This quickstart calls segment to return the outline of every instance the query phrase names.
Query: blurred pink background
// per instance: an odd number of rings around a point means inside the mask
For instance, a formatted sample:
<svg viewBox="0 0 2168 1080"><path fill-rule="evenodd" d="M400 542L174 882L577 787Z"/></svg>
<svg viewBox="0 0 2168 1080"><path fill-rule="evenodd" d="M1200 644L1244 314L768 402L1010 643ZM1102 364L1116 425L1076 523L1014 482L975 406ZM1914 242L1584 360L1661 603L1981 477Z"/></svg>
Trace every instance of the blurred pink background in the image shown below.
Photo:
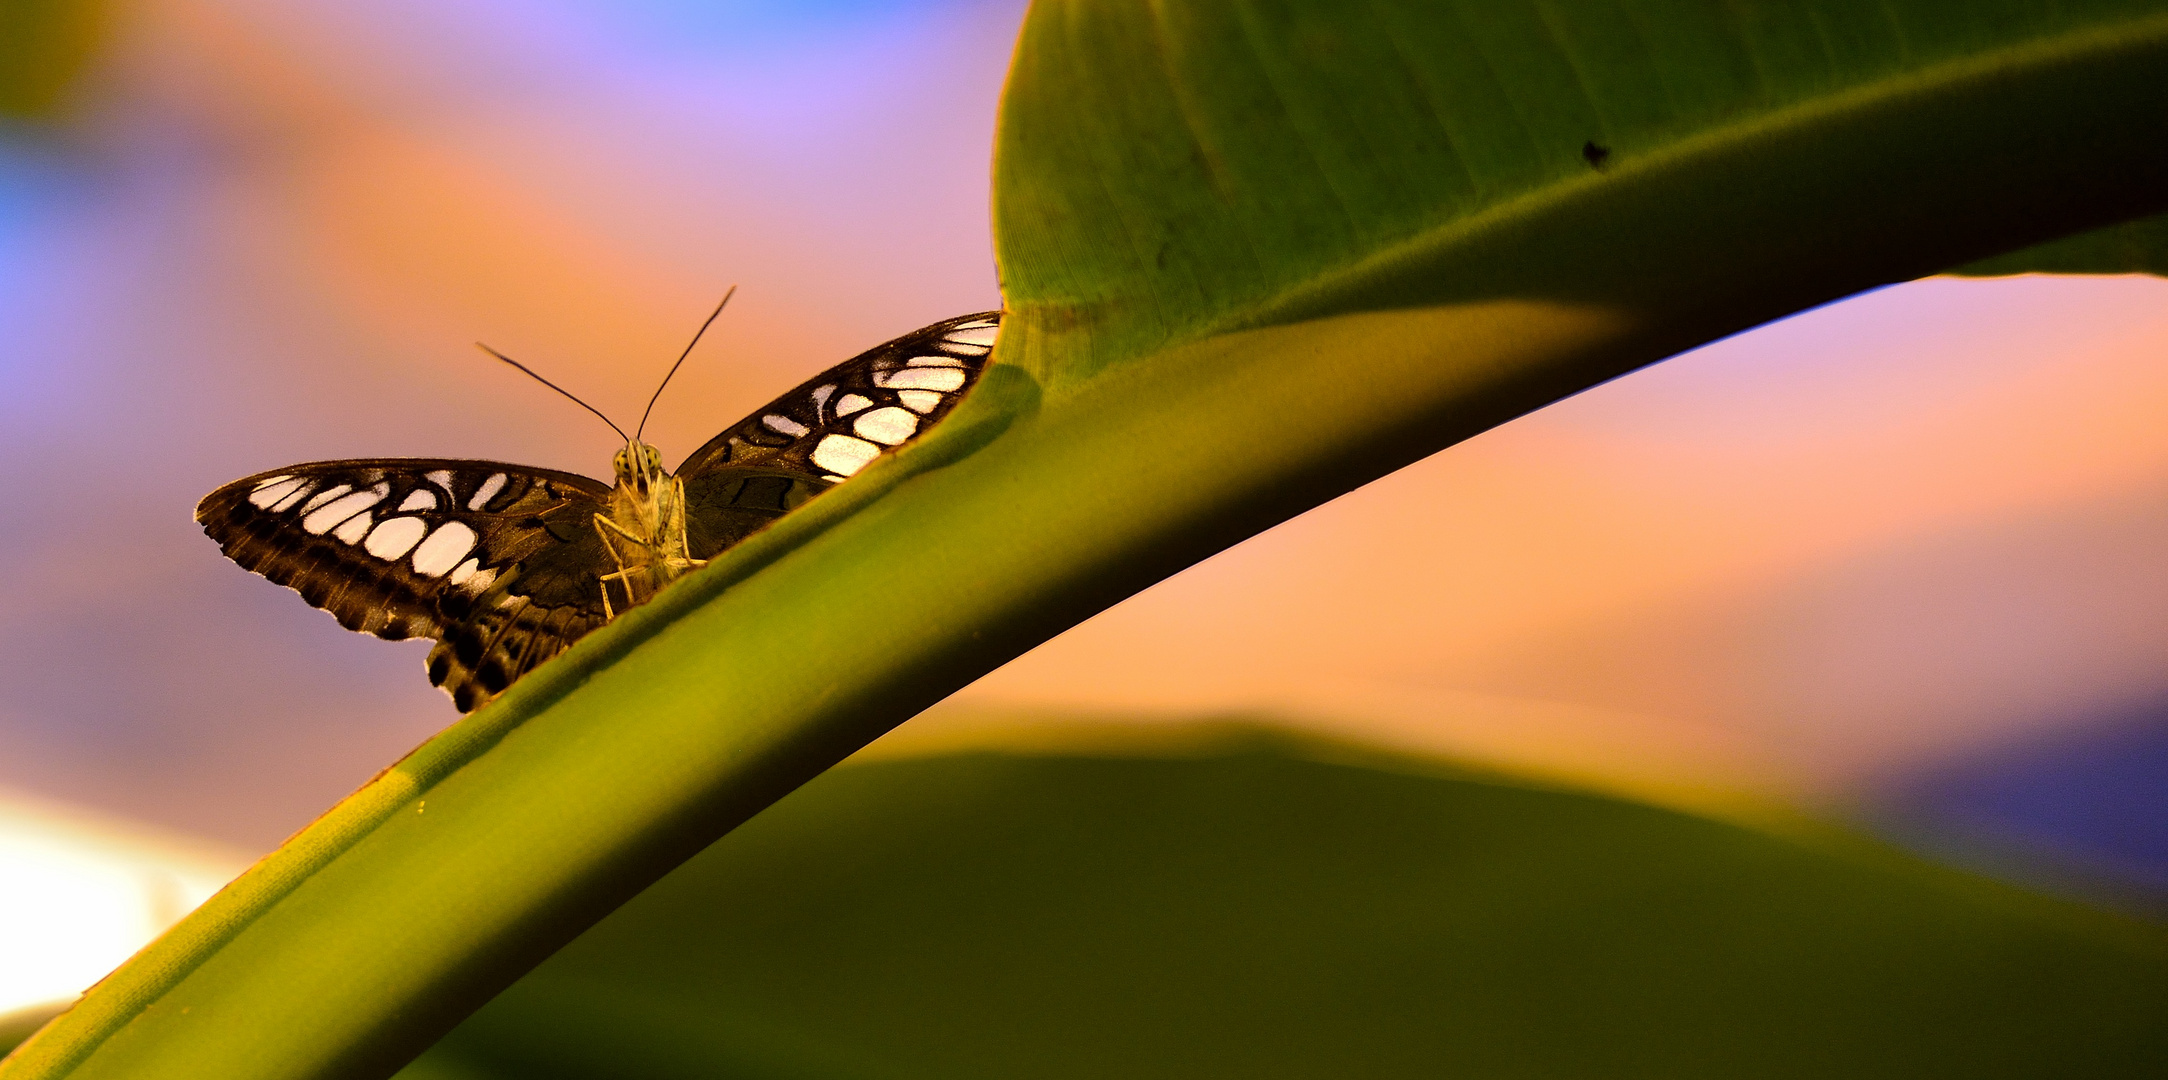
<svg viewBox="0 0 2168 1080"><path fill-rule="evenodd" d="M264 850L457 715L420 669L426 645L365 639L222 559L189 519L194 500L225 480L298 460L389 454L492 457L601 475L616 444L606 428L473 351L481 338L625 419L727 285L740 294L658 408L649 433L672 458L800 378L898 332L998 303L986 210L994 108L1022 5L1004 0L708 5L570 0L379 3L147 0L118 7L117 35L62 128L0 137L0 467L10 510L0 526L0 784ZM2168 281L2028 278L1901 285L1797 316L1616 381L1441 454L1177 576L999 671L895 736L897 746L999 736L983 720L1018 705L1128 720L1261 710L1333 732L1673 798L1774 800L1853 813L1912 843L2028 852L2143 888L2168 889L2168 568Z"/></svg>

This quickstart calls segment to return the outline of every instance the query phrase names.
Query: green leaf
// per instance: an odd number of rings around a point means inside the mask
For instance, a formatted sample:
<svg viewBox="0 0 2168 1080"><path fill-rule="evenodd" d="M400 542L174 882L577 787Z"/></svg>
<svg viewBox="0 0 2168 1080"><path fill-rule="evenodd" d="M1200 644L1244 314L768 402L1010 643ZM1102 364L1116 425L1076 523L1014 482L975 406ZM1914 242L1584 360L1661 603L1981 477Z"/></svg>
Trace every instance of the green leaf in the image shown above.
<svg viewBox="0 0 2168 1080"><path fill-rule="evenodd" d="M1998 276L2028 273L2079 274L2135 274L2168 275L2168 216L2156 216L2071 236L2012 253L1970 263L1949 272L1969 276Z"/></svg>
<svg viewBox="0 0 2168 1080"><path fill-rule="evenodd" d="M1049 362L1083 374L1207 332L1359 312L1525 299L1605 309L1628 319L1725 333L1833 297L2160 210L2167 152L2158 49L2168 12L2149 2L1841 2L1794 6L1667 2L1337 4L1297 0L1206 4L1076 3L1043 6L1027 24L1008 91L997 163L997 225L1008 305L1044 327Z"/></svg>
<svg viewBox="0 0 2168 1080"><path fill-rule="evenodd" d="M153 945L0 1066L4 1079L186 1075L238 1079L386 1075L564 942L775 799L957 687L1164 575L1405 463L1603 379L1801 307L2087 229L2168 211L2168 11L2139 0L1865 0L1800 6L1586 0L1182 2L1055 1L1028 17L1006 97L995 163L997 246L1010 311L992 373L946 424L579 645L382 775Z"/></svg>
<svg viewBox="0 0 2168 1080"><path fill-rule="evenodd" d="M1388 760L1389 771L1300 759L1307 747L1231 730L1193 760L969 756L845 767L813 781L658 883L482 1009L422 1060L482 1077L1058 1078L1439 1076L1663 1078L2139 1076L2168 1070L2168 933L2027 895L1832 835L1787 838L1627 802Z"/></svg>

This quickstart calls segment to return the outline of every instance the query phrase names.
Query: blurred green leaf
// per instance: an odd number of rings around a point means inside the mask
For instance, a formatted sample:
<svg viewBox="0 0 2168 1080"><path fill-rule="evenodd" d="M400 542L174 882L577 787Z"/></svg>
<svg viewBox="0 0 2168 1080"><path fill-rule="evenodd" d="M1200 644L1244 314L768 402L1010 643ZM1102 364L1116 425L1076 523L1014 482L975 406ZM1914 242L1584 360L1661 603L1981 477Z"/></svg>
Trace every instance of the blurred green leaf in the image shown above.
<svg viewBox="0 0 2168 1080"><path fill-rule="evenodd" d="M102 0L0 0L0 118L39 119L51 115L62 103L66 91L90 60L105 28L105 6Z"/></svg>
<svg viewBox="0 0 2168 1080"><path fill-rule="evenodd" d="M988 378L942 427L620 619L383 774L124 967L0 1068L5 1080L192 1075L238 1079L385 1075L586 927L765 806L905 718L1055 633L1200 558L1459 439L1677 351L1851 292L2168 209L2168 14L2156 0L1838 0L1806 6L1683 0L1376 0L1051 0L1032 9L1005 95L995 165L997 251L1010 313Z"/></svg>
<svg viewBox="0 0 2168 1080"><path fill-rule="evenodd" d="M980 756L850 766L811 782L648 890L482 1009L422 1062L502 1078L1072 1078L1609 1077L2145 1077L2168 1072L2168 933L1925 866L1857 841L1807 842L1594 795L1447 774L1413 761L1397 772L1319 763L1258 749L1192 761Z"/></svg>

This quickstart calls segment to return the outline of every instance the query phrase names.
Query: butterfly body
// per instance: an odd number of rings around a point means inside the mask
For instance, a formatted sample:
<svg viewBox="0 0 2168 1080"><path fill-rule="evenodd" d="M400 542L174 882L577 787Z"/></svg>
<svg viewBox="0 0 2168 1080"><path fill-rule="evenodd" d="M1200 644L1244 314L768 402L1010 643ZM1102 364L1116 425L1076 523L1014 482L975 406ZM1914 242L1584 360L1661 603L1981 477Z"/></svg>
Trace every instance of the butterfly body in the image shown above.
<svg viewBox="0 0 2168 1080"><path fill-rule="evenodd" d="M603 545L618 569L601 577L601 596L606 618L614 618L615 607L611 601L611 584L617 584L628 607L645 601L676 578L706 563L690 556L684 482L662 470L659 451L634 436L615 458L616 484L611 495L609 512L596 514L593 522Z"/></svg>
<svg viewBox="0 0 2168 1080"><path fill-rule="evenodd" d="M998 328L998 312L947 320L884 344L817 376L716 436L669 473L655 447L632 437L613 460L613 485L570 473L487 461L392 458L315 462L252 476L223 486L199 503L195 517L233 561L297 592L351 629L391 639L434 637L428 675L466 712L486 702L526 672L615 617L944 418L977 379Z"/></svg>

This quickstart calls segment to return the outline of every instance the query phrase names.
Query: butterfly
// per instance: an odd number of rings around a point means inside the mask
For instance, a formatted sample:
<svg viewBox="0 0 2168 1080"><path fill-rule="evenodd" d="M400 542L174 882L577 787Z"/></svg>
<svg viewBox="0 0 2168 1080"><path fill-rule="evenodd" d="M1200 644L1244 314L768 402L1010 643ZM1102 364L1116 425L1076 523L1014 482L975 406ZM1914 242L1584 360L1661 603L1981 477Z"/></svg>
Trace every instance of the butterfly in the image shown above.
<svg viewBox="0 0 2168 1080"><path fill-rule="evenodd" d="M336 616L343 627L387 639L432 638L427 674L465 713L481 706L527 672L612 618L941 421L976 382L999 332L999 311L951 318L887 342L818 375L715 436L669 474L655 448L631 434L614 458L614 485L570 473L489 461L392 458L311 462L250 476L222 486L201 501L194 516L226 556Z"/></svg>

